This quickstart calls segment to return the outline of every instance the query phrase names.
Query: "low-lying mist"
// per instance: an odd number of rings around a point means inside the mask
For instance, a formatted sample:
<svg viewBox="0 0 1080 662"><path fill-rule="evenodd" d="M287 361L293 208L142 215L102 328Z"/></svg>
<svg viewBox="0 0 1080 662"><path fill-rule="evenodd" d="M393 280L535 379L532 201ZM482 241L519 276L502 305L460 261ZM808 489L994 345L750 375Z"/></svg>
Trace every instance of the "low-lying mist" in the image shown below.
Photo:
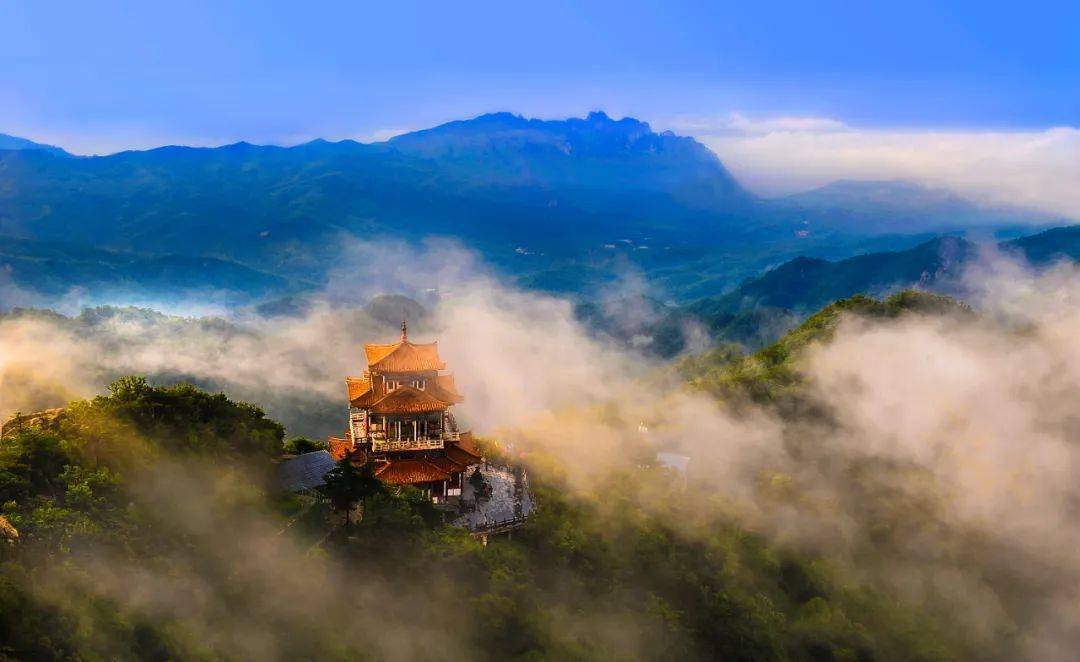
<svg viewBox="0 0 1080 662"><path fill-rule="evenodd" d="M324 293L301 312L274 317L238 313L229 318L176 318L147 313L90 313L77 320L39 315L0 319L0 414L39 408L94 394L113 376L136 373L198 381L267 407L270 414L297 421L291 432L317 434L345 425L344 376L364 370L362 342L393 342L397 324L362 307L374 294L405 293L430 306L429 316L409 322L411 340L436 340L466 399L459 417L478 433L496 438L526 459L552 457L565 469L566 489L592 495L614 475L641 461L629 451L641 444L691 457L688 481L700 494L700 517L732 517L771 540L829 559L852 582L867 584L924 610L946 628L956 628L972 650L1033 659L1066 659L1080 644L1079 484L1075 473L1080 436L1080 270L1067 264L1039 273L1000 258L987 259L968 274L978 315L965 319L913 315L887 320L845 319L830 341L812 345L798 361L804 395L820 414L792 418L761 402L722 402L686 387L670 368L590 334L574 317L570 302L506 286L461 248L430 244L419 254L404 245L353 243ZM289 650L271 630L278 621L310 622L317 632L351 631L350 637L378 643L372 656L406 660L436 650L442 655L469 655L468 642L451 641L394 611L432 599L450 599L439 587L397 578L392 587L371 576L343 591L334 570L278 532L262 514L248 513L228 538L207 543L223 560L224 574L243 572L245 581L266 586L264 611L253 618L222 613L213 579L184 574L183 564L164 573L97 558L81 585L134 607L180 614L192 634L235 657L286 658ZM187 475L188 467L144 485L144 499L183 505L166 518L202 537L239 515L198 494L210 483L221 486L220 477ZM344 618L340 610L366 604L384 605L372 620ZM603 620L599 613L589 626L626 634L641 624ZM667 506L642 494L635 504L643 512L663 513ZM627 637L625 655L644 652L643 637ZM681 534L691 539L700 531L689 524Z"/></svg>

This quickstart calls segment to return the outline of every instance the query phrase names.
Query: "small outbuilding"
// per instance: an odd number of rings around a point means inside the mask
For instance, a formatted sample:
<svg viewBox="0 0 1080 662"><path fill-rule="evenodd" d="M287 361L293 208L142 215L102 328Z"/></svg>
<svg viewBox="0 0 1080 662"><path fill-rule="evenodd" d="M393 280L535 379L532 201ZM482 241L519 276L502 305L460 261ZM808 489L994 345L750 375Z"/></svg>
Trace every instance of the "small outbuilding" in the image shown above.
<svg viewBox="0 0 1080 662"><path fill-rule="evenodd" d="M278 482L282 491L295 493L312 491L324 484L324 476L335 467L335 462L329 451L322 450L303 454L283 461L278 466Z"/></svg>

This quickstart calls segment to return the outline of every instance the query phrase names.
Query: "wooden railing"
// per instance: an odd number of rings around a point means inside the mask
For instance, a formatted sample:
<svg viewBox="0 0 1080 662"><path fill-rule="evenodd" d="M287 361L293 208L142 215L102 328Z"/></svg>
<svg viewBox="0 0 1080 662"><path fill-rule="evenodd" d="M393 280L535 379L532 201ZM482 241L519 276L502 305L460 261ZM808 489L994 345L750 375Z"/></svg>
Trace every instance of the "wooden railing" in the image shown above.
<svg viewBox="0 0 1080 662"><path fill-rule="evenodd" d="M376 431L371 434L372 450L376 452L414 450L426 450L441 449L447 441L455 442L460 440L460 433L456 431L444 432L437 436L423 437L416 439L387 439L385 432Z"/></svg>
<svg viewBox="0 0 1080 662"><path fill-rule="evenodd" d="M395 440L379 439L373 436L372 441L372 449L374 452L418 450L427 450L440 449L444 447L444 441L443 437L413 439L409 440Z"/></svg>

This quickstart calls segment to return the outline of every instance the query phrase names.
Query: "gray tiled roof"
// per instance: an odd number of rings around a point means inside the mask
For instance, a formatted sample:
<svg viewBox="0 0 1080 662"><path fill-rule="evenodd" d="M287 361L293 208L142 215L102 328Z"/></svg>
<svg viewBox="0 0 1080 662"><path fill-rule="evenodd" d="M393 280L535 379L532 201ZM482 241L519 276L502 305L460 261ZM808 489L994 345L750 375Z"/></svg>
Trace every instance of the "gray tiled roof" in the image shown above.
<svg viewBox="0 0 1080 662"><path fill-rule="evenodd" d="M303 454L282 462L278 467L278 478L281 489L288 492L296 492L321 486L324 482L324 476L335 467L335 462L329 453L324 450Z"/></svg>

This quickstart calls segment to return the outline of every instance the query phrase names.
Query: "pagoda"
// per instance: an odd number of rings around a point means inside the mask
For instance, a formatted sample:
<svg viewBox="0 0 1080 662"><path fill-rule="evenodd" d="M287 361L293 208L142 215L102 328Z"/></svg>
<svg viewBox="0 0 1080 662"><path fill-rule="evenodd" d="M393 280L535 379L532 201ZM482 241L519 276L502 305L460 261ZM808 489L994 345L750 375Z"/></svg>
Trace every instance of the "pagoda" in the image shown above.
<svg viewBox="0 0 1080 662"><path fill-rule="evenodd" d="M414 486L424 491L436 503L451 503L460 498L464 476L469 468L484 461L468 432L460 432L451 409L453 405L462 402L464 398L457 392L452 373L444 374L445 366L438 353L437 342L418 344L409 341L407 323L402 322L400 341L392 344L364 344L368 366L361 377L346 377L349 406L348 428L343 438L329 438L330 452L335 460L348 458L357 466L372 464L377 478L388 484Z"/></svg>

